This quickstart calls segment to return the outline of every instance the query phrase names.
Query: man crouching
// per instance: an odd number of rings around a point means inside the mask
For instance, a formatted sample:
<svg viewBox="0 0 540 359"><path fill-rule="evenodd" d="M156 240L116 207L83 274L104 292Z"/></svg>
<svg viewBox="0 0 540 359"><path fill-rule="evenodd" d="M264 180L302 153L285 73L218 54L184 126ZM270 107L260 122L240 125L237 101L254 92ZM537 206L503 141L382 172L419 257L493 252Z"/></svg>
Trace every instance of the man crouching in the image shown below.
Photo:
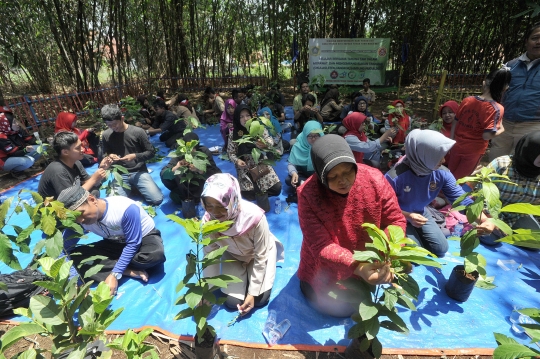
<svg viewBox="0 0 540 359"><path fill-rule="evenodd" d="M58 201L62 202L67 209L80 212L77 221L84 229L104 238L103 240L87 245L75 246L76 243L65 244L65 248L78 270L82 273L97 265L103 265L99 272L89 277L96 281L104 281L110 288L112 296L116 294L119 280L123 275L148 281L149 277L146 270L165 262L163 242L153 220L140 205L127 197L117 196L99 199L80 186L72 186L62 191L58 197ZM84 260L96 256L93 260L88 260L81 264Z"/></svg>

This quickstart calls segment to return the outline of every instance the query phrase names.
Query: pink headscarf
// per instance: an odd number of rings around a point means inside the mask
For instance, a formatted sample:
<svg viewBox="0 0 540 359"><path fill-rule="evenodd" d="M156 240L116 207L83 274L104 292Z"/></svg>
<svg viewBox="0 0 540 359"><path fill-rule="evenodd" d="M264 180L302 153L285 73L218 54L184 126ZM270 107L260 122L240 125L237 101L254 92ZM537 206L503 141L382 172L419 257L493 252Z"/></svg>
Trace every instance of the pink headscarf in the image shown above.
<svg viewBox="0 0 540 359"><path fill-rule="evenodd" d="M223 128L227 127L227 124L232 123L234 115L229 115L227 111L227 109L230 104L234 108L238 107L236 103L233 99L229 99L225 101L225 109L222 114L220 120L220 127Z"/></svg>
<svg viewBox="0 0 540 359"><path fill-rule="evenodd" d="M203 207L205 206L202 198L206 197L210 197L216 200L227 209L228 214L226 219L234 222L230 228L221 234L232 237L242 235L259 223L265 212L258 206L241 198L239 183L235 177L227 173L220 173L212 176L207 179L205 183L203 192L201 196L201 203ZM209 221L213 219L207 211L203 219L203 221Z"/></svg>

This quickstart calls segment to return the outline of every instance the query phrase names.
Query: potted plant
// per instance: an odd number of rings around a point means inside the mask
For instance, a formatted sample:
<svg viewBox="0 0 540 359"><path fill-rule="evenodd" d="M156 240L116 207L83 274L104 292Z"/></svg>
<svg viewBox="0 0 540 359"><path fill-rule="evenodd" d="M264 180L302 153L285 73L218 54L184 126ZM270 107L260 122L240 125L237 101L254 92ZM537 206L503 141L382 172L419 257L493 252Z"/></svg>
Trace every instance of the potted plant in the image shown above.
<svg viewBox="0 0 540 359"><path fill-rule="evenodd" d="M177 140L178 147L169 154L168 157L181 159L174 172L172 170L164 173L163 178L166 179L174 180L175 176L180 176L179 179L180 183L186 183L188 195L187 199L182 202L182 213L184 218L194 218L197 214L194 198L190 190L190 184L198 185L202 182L198 181L205 181L205 177L203 175L206 171L207 167L210 163L207 156L204 152L196 150L200 141L194 140L186 142L182 139Z"/></svg>
<svg viewBox="0 0 540 359"><path fill-rule="evenodd" d="M412 300L417 300L420 291L417 283L410 274L412 270L412 263L441 268L440 263L428 257L436 257L429 251L419 246L412 240L405 236L401 227L390 225L387 229L388 235L373 224L366 223L361 226L367 231L373 243L366 243L366 251L354 251L353 258L359 262L372 262L390 263L394 278L392 285L372 285L357 279L349 279L340 283L350 290L354 291L356 301L360 300L359 312L353 315L352 319L356 324L351 327L348 333L348 337L353 339L347 348L345 354L347 358L361 358L367 353L376 358L380 357L382 352L382 346L377 337L380 327L403 333L408 333L408 327L398 314L397 303L411 310L417 310Z"/></svg>
<svg viewBox="0 0 540 359"><path fill-rule="evenodd" d="M534 358L540 356L540 350L526 346L507 336L500 333L494 333L494 336L498 345L493 354L494 359L525 358ZM518 326L522 327L526 335L531 339L531 343L538 343L540 340L540 309L536 308L525 308L516 310L519 314L530 318L534 323L526 324L521 322Z"/></svg>
<svg viewBox="0 0 540 359"><path fill-rule="evenodd" d="M27 317L31 322L21 324L7 331L0 339L0 353L2 357L6 350L21 338L34 334L50 335L53 341L52 354L56 357L83 358L97 357L98 353L105 349L103 342L105 329L120 315L122 309L111 311L108 307L113 298L107 285L102 282L95 290L89 290L92 282L84 283L81 277L82 285L78 286L78 276L69 278L70 270L73 262L59 257L63 247L62 231L68 227L81 237L83 233L82 229L75 221L77 213L66 209L63 204L50 198L43 199L38 193L30 192L34 205L29 201L20 197L27 191L23 190L18 193L14 209L10 212L14 197L9 198L0 207L0 221L2 225L0 236L4 245L3 254L0 259L14 269L19 269L20 265L13 253L13 246L17 246L22 253L30 253L29 243L31 234L35 232L42 232L44 236L33 249L34 259L33 265L38 267L52 280L35 282L35 284L47 289L52 297L40 295L33 296L30 300L29 308L17 308L14 313ZM25 229L9 223L14 214L20 214L24 211L30 219L30 223ZM43 350L28 349L25 353L26 357L35 357ZM102 266L95 266L86 273L86 277L100 270ZM12 228L17 235L9 234Z"/></svg>
<svg viewBox="0 0 540 359"><path fill-rule="evenodd" d="M255 182L261 177L268 174L268 166L272 166L275 162L280 160L281 154L268 144L264 138L264 131L268 130L273 137L276 133L270 120L263 116L260 117L255 117L247 121L245 126L249 133L243 135L242 138L235 141L239 144L251 144L253 147L250 155L256 165L252 168L248 169L252 179ZM255 194L256 198L256 203L266 212L270 211L270 206L268 198L268 193L264 192L259 189ZM259 142L266 144L264 151L255 145ZM267 152L272 153L273 155L272 159L268 159L265 154Z"/></svg>
<svg viewBox="0 0 540 359"><path fill-rule="evenodd" d="M488 220L494 224L502 231L507 234L511 234L512 230L508 225L498 218L501 207L500 194L495 182L509 182L508 177L494 173L494 169L484 168L474 176L465 177L457 181L458 185L466 183L473 188L471 192L463 194L453 204L453 210L458 211L465 210L467 219L473 226L470 230L463 234L460 240L460 256L464 257L464 264L455 266L445 287L447 295L458 301L466 301L475 286L485 289L492 289L496 287L493 283L494 277L488 277L486 271L486 258L473 250L480 244L475 225L477 220L486 208L490 216ZM470 197L474 202L466 206L460 204L466 197Z"/></svg>
<svg viewBox="0 0 540 359"><path fill-rule="evenodd" d="M217 276L204 278L203 273L204 268L221 262L223 253L227 250L227 245L204 255L203 247L216 242L223 238L212 240L209 235L213 233L220 233L225 231L232 225L231 221L222 222L215 220L209 221L204 223L194 219L183 219L173 215L167 215L167 217L184 228L195 247L186 256L186 273L176 288L176 292L182 292L176 301L176 305L187 305L187 308L183 309L176 315L175 319L179 320L192 317L196 324L195 351L198 359L221 357L217 336L214 328L208 323L207 319L213 305L221 305L226 301L226 297L216 298L213 292L216 288L225 288L231 283L237 283L241 281L238 277L222 274Z"/></svg>

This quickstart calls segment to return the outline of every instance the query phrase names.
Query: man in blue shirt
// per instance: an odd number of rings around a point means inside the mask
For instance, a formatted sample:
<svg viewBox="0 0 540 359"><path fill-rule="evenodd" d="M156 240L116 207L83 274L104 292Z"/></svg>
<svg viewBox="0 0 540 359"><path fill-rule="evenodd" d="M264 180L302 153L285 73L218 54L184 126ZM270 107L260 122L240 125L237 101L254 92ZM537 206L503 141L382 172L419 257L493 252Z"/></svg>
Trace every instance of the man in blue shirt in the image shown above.
<svg viewBox="0 0 540 359"><path fill-rule="evenodd" d="M115 196L104 199L98 199L80 186L72 186L62 191L57 199L64 204L67 209L82 212L76 220L86 230L104 238L104 239L90 245L75 246L76 242L66 243L65 247L68 253L72 253L70 257L78 268L80 273L84 273L95 265L103 265L99 272L89 277L97 281L104 281L110 287L112 296L116 293L119 279L125 276L142 279L146 283L149 278L147 269L157 266L165 261L163 242L153 220L139 204L128 198L120 196ZM94 256L103 256L107 258L88 261L81 264L83 260Z"/></svg>

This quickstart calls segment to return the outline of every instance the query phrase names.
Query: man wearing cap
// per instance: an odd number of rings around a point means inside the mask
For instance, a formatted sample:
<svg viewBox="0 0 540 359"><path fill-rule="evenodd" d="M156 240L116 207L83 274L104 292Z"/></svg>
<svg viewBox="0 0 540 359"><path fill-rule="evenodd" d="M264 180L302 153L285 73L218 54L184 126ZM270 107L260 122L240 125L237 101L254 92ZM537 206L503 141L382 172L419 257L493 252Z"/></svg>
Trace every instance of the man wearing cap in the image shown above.
<svg viewBox="0 0 540 359"><path fill-rule="evenodd" d="M62 191L57 200L62 202L67 209L80 212L77 222L86 230L102 237L103 240L90 244L75 247L73 242L71 248L66 248L70 256L81 273L85 273L90 268L96 265L103 265L100 271L89 277L96 281L104 281L110 288L112 296L116 293L119 279L125 276L142 279L145 283L150 278L146 270L165 262L164 249L160 231L156 229L154 221L139 204L128 198L120 196L115 196L104 199L97 199L81 186L72 186ZM107 259L96 259L80 264L83 260L94 256L103 256Z"/></svg>
<svg viewBox="0 0 540 359"><path fill-rule="evenodd" d="M124 182L129 184L131 188L135 187L141 194L146 202L151 205L159 205L163 200L163 194L150 175L146 166L146 161L154 158L154 148L149 141L145 130L125 123L120 110L117 105L105 105L101 110L101 115L103 120L109 128L103 132L102 137L103 153L115 163L123 166L128 170L129 174L122 174ZM115 192L123 196L128 196L123 187L115 183Z"/></svg>

